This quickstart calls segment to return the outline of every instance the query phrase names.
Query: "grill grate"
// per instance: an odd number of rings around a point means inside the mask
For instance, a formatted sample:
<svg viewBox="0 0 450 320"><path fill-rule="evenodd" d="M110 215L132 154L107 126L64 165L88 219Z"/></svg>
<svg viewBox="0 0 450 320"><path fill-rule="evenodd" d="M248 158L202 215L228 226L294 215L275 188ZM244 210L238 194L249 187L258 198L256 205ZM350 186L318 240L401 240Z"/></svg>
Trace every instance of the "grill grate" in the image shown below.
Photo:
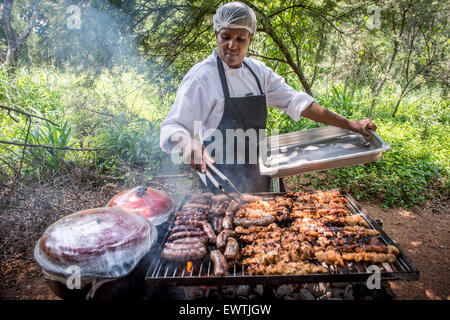
<svg viewBox="0 0 450 320"><path fill-rule="evenodd" d="M328 269L328 273L318 274L274 275L250 275L245 271L245 266L236 264L229 270L227 275L219 277L212 275L213 266L208 254L201 262L193 262L191 272L186 271L186 263L175 263L157 259L152 262L149 268L145 279L147 284L152 286L161 285L237 285L246 284L250 285L261 284L269 284L278 285L296 283L339 282L360 282L365 281L373 274L368 269L370 264L361 262L345 262L345 267L328 266L324 263L320 264ZM417 280L419 276L419 271L413 262L401 250L395 263L391 264L387 263L379 264L381 280ZM379 238L387 245L395 245L395 243L354 199L348 193L340 192L348 201L347 205L352 214L360 214L370 226L380 232ZM273 199L278 196L286 193L254 193L268 199ZM160 244L160 252L169 235L170 231L168 231ZM174 213L170 219L172 225L175 218ZM188 200L186 196L180 207Z"/></svg>

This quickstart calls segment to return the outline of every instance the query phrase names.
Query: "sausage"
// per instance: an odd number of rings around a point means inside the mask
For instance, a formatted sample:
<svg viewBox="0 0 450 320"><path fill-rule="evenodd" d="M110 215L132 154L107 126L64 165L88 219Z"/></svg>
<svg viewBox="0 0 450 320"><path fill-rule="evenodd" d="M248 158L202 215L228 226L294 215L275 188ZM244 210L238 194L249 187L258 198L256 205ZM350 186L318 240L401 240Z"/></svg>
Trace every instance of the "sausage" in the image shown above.
<svg viewBox="0 0 450 320"><path fill-rule="evenodd" d="M206 218L206 214L202 213L185 211L181 211L176 214L176 217L181 219L196 218Z"/></svg>
<svg viewBox="0 0 450 320"><path fill-rule="evenodd" d="M234 234L234 231L232 230L224 230L220 232L216 239L216 247L219 249L221 249L225 247L227 242L228 237Z"/></svg>
<svg viewBox="0 0 450 320"><path fill-rule="evenodd" d="M173 234L174 233L182 231L201 231L202 229L198 227L192 226L180 225L178 225L174 227L170 230Z"/></svg>
<svg viewBox="0 0 450 320"><path fill-rule="evenodd" d="M207 212L207 210L204 210L196 208L183 208L177 212L177 215L182 215L197 214L206 214Z"/></svg>
<svg viewBox="0 0 450 320"><path fill-rule="evenodd" d="M227 270L227 263L225 258L222 253L218 250L212 250L210 253L210 257L214 264L214 275L217 276L222 276L226 274Z"/></svg>
<svg viewBox="0 0 450 320"><path fill-rule="evenodd" d="M196 207L185 207L185 206L177 212L182 213L193 213L206 214L208 210Z"/></svg>
<svg viewBox="0 0 450 320"><path fill-rule="evenodd" d="M187 203L193 203L208 204L211 202L213 194L211 193L203 193L201 194L193 195L190 200L187 201Z"/></svg>
<svg viewBox="0 0 450 320"><path fill-rule="evenodd" d="M246 193L242 194L243 197L245 201L250 202L256 202L260 200L263 200L263 197L250 194L244 194Z"/></svg>
<svg viewBox="0 0 450 320"><path fill-rule="evenodd" d="M183 209L191 209L191 208L195 209L199 209L208 210L210 206L209 204L193 203L188 203L190 202L183 204Z"/></svg>
<svg viewBox="0 0 450 320"><path fill-rule="evenodd" d="M209 207L209 212L207 213L211 214L215 212L219 207L221 205L221 201L215 200L213 200L213 201L210 208Z"/></svg>
<svg viewBox="0 0 450 320"><path fill-rule="evenodd" d="M222 223L223 221L223 217L215 217L215 219L213 221L213 228L216 234L220 233L223 229Z"/></svg>
<svg viewBox="0 0 450 320"><path fill-rule="evenodd" d="M203 224L201 221L195 220L177 220L179 219L175 220L174 225L177 226L183 225L184 226L194 226L200 228L202 228Z"/></svg>
<svg viewBox="0 0 450 320"><path fill-rule="evenodd" d="M210 242L210 243L214 243L216 241L216 237L215 233L213 229L209 223L205 221L203 224L203 230L204 232L207 236Z"/></svg>
<svg viewBox="0 0 450 320"><path fill-rule="evenodd" d="M239 226L248 227L253 225L260 226L266 226L274 222L275 222L275 217L270 215L263 218L253 219L251 219L235 218L233 222L234 222L235 225Z"/></svg>
<svg viewBox="0 0 450 320"><path fill-rule="evenodd" d="M177 219L182 219L197 218L201 218L206 216L203 214L193 213L195 214L187 213L177 213L176 216Z"/></svg>
<svg viewBox="0 0 450 320"><path fill-rule="evenodd" d="M173 243L169 242L164 245L164 248L173 249L179 249L177 250L184 249L197 249L203 247L205 247L205 245L199 242L191 243L182 243L184 242L178 243Z"/></svg>
<svg viewBox="0 0 450 320"><path fill-rule="evenodd" d="M233 216L237 209L239 208L240 204L235 200L233 200L227 208L225 212L225 216Z"/></svg>
<svg viewBox="0 0 450 320"><path fill-rule="evenodd" d="M224 194L216 194L218 195L213 195L212 198L214 201L219 201L221 202L228 199L229 198L228 195Z"/></svg>
<svg viewBox="0 0 450 320"><path fill-rule="evenodd" d="M183 222L193 222L195 221L200 222L200 226L201 228L201 224L206 220L206 217L177 217L175 220L175 222L181 222L178 224L183 224Z"/></svg>
<svg viewBox="0 0 450 320"><path fill-rule="evenodd" d="M204 234L203 236L191 237L176 239L172 241L169 242L174 243L179 243L188 244L199 243L206 244L208 240L208 239Z"/></svg>
<svg viewBox="0 0 450 320"><path fill-rule="evenodd" d="M233 222L231 217L229 216L227 216L223 218L223 222L222 223L223 229L228 230L233 229Z"/></svg>
<svg viewBox="0 0 450 320"><path fill-rule="evenodd" d="M172 233L168 239L169 243L170 242L174 240L184 238L195 237L204 235L204 232L202 231L179 231L181 232Z"/></svg>
<svg viewBox="0 0 450 320"><path fill-rule="evenodd" d="M161 253L161 258L171 261L180 261L195 260L199 260L206 256L206 248L204 247L199 247L201 248L189 249L179 249L165 248Z"/></svg>
<svg viewBox="0 0 450 320"><path fill-rule="evenodd" d="M229 205L229 202L227 201L225 201L217 208L218 209L213 212L212 213L218 216L224 216L226 210Z"/></svg>
<svg viewBox="0 0 450 320"><path fill-rule="evenodd" d="M237 255L239 250L239 245L236 239L232 237L229 237L227 241L226 247L224 253L224 255L226 259L230 260L234 259Z"/></svg>

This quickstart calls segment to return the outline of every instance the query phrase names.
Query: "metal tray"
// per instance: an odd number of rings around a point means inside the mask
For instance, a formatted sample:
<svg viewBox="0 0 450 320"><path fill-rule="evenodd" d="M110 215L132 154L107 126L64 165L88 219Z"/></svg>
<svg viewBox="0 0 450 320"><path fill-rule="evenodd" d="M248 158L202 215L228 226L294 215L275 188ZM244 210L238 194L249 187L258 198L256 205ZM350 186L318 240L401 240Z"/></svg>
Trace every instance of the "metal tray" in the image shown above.
<svg viewBox="0 0 450 320"><path fill-rule="evenodd" d="M338 168L376 161L380 157L382 152L391 149L374 131L368 140L361 135L352 131L332 126L317 128L275 136L271 136L267 138L267 152L260 152L258 159L260 174L275 177L289 176L304 173L320 171Z"/></svg>

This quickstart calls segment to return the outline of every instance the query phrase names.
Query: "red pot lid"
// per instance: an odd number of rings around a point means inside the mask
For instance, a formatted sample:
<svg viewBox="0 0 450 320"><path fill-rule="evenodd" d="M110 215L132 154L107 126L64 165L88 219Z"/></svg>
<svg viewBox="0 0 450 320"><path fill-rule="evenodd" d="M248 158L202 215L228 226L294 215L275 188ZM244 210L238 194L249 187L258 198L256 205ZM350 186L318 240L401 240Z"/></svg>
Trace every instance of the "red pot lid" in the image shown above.
<svg viewBox="0 0 450 320"><path fill-rule="evenodd" d="M165 192L158 190L141 186L129 190L123 191L114 196L108 203L106 207L118 207L127 209L138 212L149 219L167 213L172 207L172 202Z"/></svg>

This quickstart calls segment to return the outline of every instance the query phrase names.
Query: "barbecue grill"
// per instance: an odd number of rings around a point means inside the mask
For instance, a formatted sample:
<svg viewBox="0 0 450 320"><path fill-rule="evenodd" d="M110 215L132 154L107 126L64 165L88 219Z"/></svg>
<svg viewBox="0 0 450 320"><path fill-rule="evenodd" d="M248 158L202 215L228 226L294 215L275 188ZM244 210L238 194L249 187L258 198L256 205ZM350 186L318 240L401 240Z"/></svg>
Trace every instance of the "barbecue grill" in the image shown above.
<svg viewBox="0 0 450 320"><path fill-rule="evenodd" d="M328 269L328 273L312 274L280 275L249 275L244 265L235 264L233 268L228 270L227 276L213 276L213 264L208 255L201 261L193 262L189 267L185 263L172 262L157 258L150 265L145 278L146 284L151 287L166 285L191 285L196 286L207 285L211 286L232 285L244 285L268 284L277 285L299 283L338 282L365 282L373 273L368 270L370 263L345 262L345 267L322 265ZM380 269L380 280L417 280L419 276L419 271L415 264L400 250L395 263L387 263L377 264ZM380 232L379 239L386 245L397 245L383 230L381 226L346 192L340 192L348 200L347 208L351 213L361 215L370 226ZM266 200L271 200L278 196L283 196L287 193L253 193L253 195L261 196ZM169 228L159 245L157 252L161 252L170 234ZM168 220L167 226L172 226L175 219L175 213ZM181 208L190 197L186 195L178 208ZM241 249L243 244L238 239Z"/></svg>

